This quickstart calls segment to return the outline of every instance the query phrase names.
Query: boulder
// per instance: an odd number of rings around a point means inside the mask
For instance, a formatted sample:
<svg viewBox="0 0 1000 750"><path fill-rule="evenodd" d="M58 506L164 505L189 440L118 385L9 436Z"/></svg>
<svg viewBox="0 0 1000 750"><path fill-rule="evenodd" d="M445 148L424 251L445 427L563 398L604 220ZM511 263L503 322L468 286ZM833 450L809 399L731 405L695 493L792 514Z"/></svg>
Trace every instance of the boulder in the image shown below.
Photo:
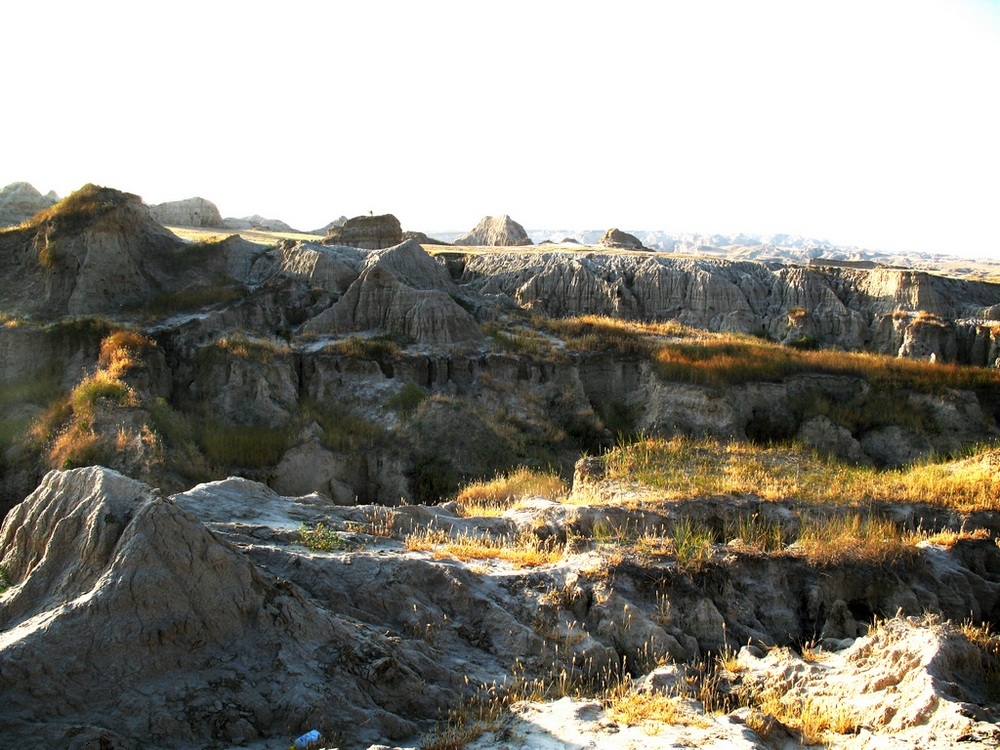
<svg viewBox="0 0 1000 750"><path fill-rule="evenodd" d="M452 244L460 246L519 246L532 245L531 241L523 227L507 215L494 216L485 216L472 231L466 234L455 238Z"/></svg>
<svg viewBox="0 0 1000 750"><path fill-rule="evenodd" d="M395 246L402 242L402 232L399 220L391 214L374 216L360 216L347 220L343 225L331 227L327 235L322 241L324 245L342 245L364 249L376 250Z"/></svg>
<svg viewBox="0 0 1000 750"><path fill-rule="evenodd" d="M218 228L226 226L218 209L215 204L203 198L195 197L181 200L156 204L149 206L149 212L153 219L162 224L172 226Z"/></svg>
<svg viewBox="0 0 1000 750"><path fill-rule="evenodd" d="M15 182L4 187L0 192L0 226L11 225L16 225L29 219L39 212L55 204L59 200L53 191L44 196L27 182Z"/></svg>
<svg viewBox="0 0 1000 750"><path fill-rule="evenodd" d="M616 228L610 228L598 242L599 246L616 249L639 250L644 250L646 249L640 240L634 235L621 231Z"/></svg>

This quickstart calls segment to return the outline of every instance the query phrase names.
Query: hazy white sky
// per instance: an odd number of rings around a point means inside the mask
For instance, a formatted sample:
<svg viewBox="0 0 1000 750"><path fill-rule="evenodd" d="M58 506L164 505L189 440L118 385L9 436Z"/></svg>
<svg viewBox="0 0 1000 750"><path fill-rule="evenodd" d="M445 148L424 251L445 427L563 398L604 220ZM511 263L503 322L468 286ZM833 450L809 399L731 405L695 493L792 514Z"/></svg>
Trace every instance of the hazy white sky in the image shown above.
<svg viewBox="0 0 1000 750"><path fill-rule="evenodd" d="M279 2L188 0L162 3L54 1L43 4L16 3L4 9L6 73L0 144L0 186L20 179L63 195L90 181L140 194L149 204L197 195L211 199L227 217L260 213L311 230L343 214L392 212L408 230L470 229L484 214L508 213L528 228L664 229L677 232L790 232L866 247L1000 255L1000 2L949 0L602 2L542 0L493 2Z"/></svg>

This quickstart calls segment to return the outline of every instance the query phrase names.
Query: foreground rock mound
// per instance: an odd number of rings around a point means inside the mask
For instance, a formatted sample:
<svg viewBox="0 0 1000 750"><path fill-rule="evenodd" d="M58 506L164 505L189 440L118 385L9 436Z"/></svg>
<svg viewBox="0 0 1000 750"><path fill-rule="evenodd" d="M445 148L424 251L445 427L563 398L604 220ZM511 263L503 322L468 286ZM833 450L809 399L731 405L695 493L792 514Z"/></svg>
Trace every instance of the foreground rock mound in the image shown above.
<svg viewBox="0 0 1000 750"><path fill-rule="evenodd" d="M455 238L452 244L462 246L523 246L533 244L522 226L505 214L496 217L488 216L483 218L475 228L468 233Z"/></svg>
<svg viewBox="0 0 1000 750"><path fill-rule="evenodd" d="M150 215L161 224L173 226L219 228L226 226L216 205L200 196L187 199L162 203L149 206Z"/></svg>
<svg viewBox="0 0 1000 750"><path fill-rule="evenodd" d="M37 213L55 204L59 200L53 191L44 196L30 184L25 182L15 182L0 190L0 227L8 225L15 225L28 220Z"/></svg>
<svg viewBox="0 0 1000 750"><path fill-rule="evenodd" d="M377 250L394 246L402 242L402 232L399 220L391 214L373 216L360 216L349 219L341 225L330 227L329 232L323 240L323 244L330 245L343 245L363 249Z"/></svg>
<svg viewBox="0 0 1000 750"><path fill-rule="evenodd" d="M414 724L398 714L434 715L438 688L423 683L438 671L413 648L401 657L397 645L372 628L321 609L294 586L265 574L174 502L156 495L149 487L107 469L95 468L50 473L39 488L9 516L0 532L0 553L12 586L2 597L0 613L0 720L8 746L132 748L138 740L145 747L247 743L262 736L287 738L317 726L329 735L336 726L349 746L363 738L397 738L414 733Z"/></svg>

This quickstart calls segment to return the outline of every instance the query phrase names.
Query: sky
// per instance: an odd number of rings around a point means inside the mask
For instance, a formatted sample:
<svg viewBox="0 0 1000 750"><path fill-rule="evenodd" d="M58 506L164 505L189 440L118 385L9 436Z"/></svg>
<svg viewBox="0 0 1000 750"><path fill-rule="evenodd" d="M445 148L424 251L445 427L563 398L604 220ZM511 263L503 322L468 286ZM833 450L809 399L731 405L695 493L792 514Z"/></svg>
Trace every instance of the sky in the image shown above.
<svg viewBox="0 0 1000 750"><path fill-rule="evenodd" d="M768 0L452 2L335 2L188 0L145 3L53 0L4 8L6 73L0 134L0 186L19 180L64 195L90 182L137 193L149 204L201 195L217 204L224 217L261 214L309 231L345 214L394 213L406 230L470 230L482 216L507 213L527 228L663 230L680 233L789 233L885 251L914 250L1000 258L1000 0Z"/></svg>

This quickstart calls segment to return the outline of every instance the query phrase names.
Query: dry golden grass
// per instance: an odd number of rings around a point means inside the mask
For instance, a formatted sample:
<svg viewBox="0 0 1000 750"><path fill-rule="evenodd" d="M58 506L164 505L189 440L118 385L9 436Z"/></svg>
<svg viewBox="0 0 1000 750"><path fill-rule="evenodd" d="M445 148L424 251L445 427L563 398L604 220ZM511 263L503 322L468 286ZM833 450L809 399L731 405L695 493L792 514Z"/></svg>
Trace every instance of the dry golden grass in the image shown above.
<svg viewBox="0 0 1000 750"><path fill-rule="evenodd" d="M990 539L990 532L986 529L981 528L971 531L962 530L956 531L945 530L925 537L926 542L949 549L959 542L966 541L980 541Z"/></svg>
<svg viewBox="0 0 1000 750"><path fill-rule="evenodd" d="M956 461L928 462L901 469L881 471L869 468L851 466L817 456L814 452L795 445L774 445L765 447L745 442L724 443L713 439L655 438L646 437L609 452L605 459L606 472L609 479L634 482L660 491L665 501L714 496L752 494L764 500L843 505L862 505L877 502L929 503L965 512L981 510L1000 510L1000 448L985 448L969 458Z"/></svg>
<svg viewBox="0 0 1000 750"><path fill-rule="evenodd" d="M560 561L563 556L563 549L552 541L544 541L528 534L521 534L496 538L485 536L480 537L465 533L452 536L439 529L428 528L409 535L403 541L409 551L429 551L437 559L452 557L463 561L478 560L499 560L507 562L518 568L534 567Z"/></svg>
<svg viewBox="0 0 1000 750"><path fill-rule="evenodd" d="M461 489L456 498L460 515L467 517L499 515L525 497L534 496L556 499L565 496L569 490L568 485L556 473L537 471L522 467L505 474L499 475L491 480L474 482Z"/></svg>
<svg viewBox="0 0 1000 750"><path fill-rule="evenodd" d="M749 703L763 714L772 716L786 726L799 733L804 744L826 744L830 733L841 735L857 733L861 723L844 702L835 698L820 699L815 697L802 699L774 690L768 690L749 698Z"/></svg>
<svg viewBox="0 0 1000 750"><path fill-rule="evenodd" d="M831 565L847 562L888 563L914 552L914 535L903 531L890 521L872 516L853 513L822 519L808 519L803 522L798 540L789 552L803 555L812 565Z"/></svg>
<svg viewBox="0 0 1000 750"><path fill-rule="evenodd" d="M644 725L649 733L656 733L655 723L660 723L685 726L706 727L710 724L708 720L686 709L682 697L653 692L638 692L630 681L623 681L621 685L608 691L605 701L608 718L631 726Z"/></svg>

